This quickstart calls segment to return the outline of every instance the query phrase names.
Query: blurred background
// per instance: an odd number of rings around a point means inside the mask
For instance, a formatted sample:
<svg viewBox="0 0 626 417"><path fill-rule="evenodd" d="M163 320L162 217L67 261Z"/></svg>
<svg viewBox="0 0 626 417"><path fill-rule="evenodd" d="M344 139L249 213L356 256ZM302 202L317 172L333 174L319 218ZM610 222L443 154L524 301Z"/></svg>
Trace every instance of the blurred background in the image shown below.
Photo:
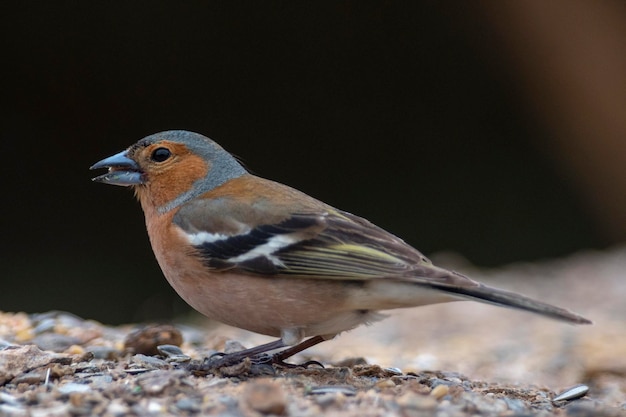
<svg viewBox="0 0 626 417"><path fill-rule="evenodd" d="M569 0L510 2L476 2L245 2L233 1L161 2L13 2L0 5L3 59L0 68L2 119L2 214L0 310L34 312L60 309L108 323L163 319L188 311L161 275L149 245L140 208L128 189L91 183L89 166L150 134L166 129L186 129L206 134L243 159L252 172L293 186L340 208L362 216L391 231L427 254L452 251L481 267L560 257L585 249L601 249L624 243L626 234L626 2Z"/></svg>

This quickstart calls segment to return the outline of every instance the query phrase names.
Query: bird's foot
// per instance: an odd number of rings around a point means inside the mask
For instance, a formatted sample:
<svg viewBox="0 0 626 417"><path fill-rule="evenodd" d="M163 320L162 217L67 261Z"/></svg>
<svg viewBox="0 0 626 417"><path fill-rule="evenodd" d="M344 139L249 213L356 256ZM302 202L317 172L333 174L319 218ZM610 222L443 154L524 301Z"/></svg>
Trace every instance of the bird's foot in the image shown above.
<svg viewBox="0 0 626 417"><path fill-rule="evenodd" d="M271 370L270 374L275 373L273 366L275 365L287 368L306 368L313 366L324 367L319 361L308 361L301 364L293 364L285 362L285 360L306 349L325 340L320 336L315 336L300 343L300 344L290 347L271 355L266 352L285 347L284 343L280 340L263 345L233 353L216 353L207 358L200 364L190 364L188 369L198 375L215 374L219 374L227 376L233 376L240 375L244 373L266 374Z"/></svg>

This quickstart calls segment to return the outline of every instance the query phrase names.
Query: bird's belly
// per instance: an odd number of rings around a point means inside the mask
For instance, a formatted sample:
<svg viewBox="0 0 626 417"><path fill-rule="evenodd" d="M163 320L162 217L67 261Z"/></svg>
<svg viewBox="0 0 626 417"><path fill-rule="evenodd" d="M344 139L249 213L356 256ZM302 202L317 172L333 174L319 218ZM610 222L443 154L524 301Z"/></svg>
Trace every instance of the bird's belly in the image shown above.
<svg viewBox="0 0 626 417"><path fill-rule="evenodd" d="M316 279L244 275L225 272L208 272L203 268L194 272L187 269L181 274L176 271L163 270L169 282L179 295L196 310L209 318L240 328L267 335L281 337L284 330L298 330L303 336L326 335L333 335L375 320L377 316L369 311L353 310L346 306L351 283L340 281L326 281L322 283Z"/></svg>

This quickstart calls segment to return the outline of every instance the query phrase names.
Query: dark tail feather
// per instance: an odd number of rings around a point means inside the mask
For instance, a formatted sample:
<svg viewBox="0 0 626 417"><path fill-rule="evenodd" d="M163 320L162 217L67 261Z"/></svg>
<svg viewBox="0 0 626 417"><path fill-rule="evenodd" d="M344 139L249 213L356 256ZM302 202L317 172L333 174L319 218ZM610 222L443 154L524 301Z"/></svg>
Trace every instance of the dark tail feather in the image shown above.
<svg viewBox="0 0 626 417"><path fill-rule="evenodd" d="M514 308L531 312L562 321L578 324L592 324L592 321L568 310L535 300L528 297L511 292L492 287L479 283L475 286L460 286L438 285L435 283L429 283L433 287L442 290L446 292L455 294L460 297L492 304L504 307Z"/></svg>

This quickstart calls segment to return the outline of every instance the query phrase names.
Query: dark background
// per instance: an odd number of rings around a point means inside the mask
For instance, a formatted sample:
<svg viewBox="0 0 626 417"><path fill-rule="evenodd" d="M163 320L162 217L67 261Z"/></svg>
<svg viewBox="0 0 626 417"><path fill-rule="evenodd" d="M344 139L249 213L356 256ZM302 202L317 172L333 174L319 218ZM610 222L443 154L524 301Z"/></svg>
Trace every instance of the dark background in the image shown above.
<svg viewBox="0 0 626 417"><path fill-rule="evenodd" d="M475 265L486 266L563 256L585 248L602 248L621 241L621 234L612 234L567 163L559 163L564 151L555 137L567 136L537 112L524 92L528 86L508 52L516 48L507 42L498 9L461 3L417 2L405 5L382 2L337 1L333 2L65 2L5 3L2 7L2 169L1 310L34 312L59 309L111 323L164 318L184 312L186 308L166 283L152 255L139 206L128 189L91 183L90 164L122 150L145 135L168 129L194 130L210 137L241 158L255 173L293 186L342 209L358 214L397 234L427 254L447 250L460 253Z"/></svg>

